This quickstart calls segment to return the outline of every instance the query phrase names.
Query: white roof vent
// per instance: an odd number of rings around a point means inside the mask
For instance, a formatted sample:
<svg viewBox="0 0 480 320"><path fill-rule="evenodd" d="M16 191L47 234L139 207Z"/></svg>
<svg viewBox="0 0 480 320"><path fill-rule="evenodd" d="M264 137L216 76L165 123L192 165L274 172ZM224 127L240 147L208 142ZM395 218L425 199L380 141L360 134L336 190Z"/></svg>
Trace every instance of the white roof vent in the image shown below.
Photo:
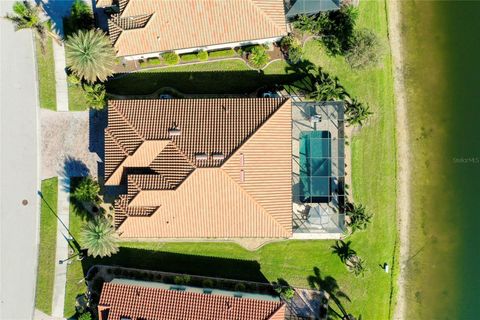
<svg viewBox="0 0 480 320"><path fill-rule="evenodd" d="M208 160L208 155L205 153L199 153L195 154L195 159L200 161L204 161Z"/></svg>
<svg viewBox="0 0 480 320"><path fill-rule="evenodd" d="M222 153L212 153L212 159L215 160L223 160L225 159L225 155Z"/></svg>
<svg viewBox="0 0 480 320"><path fill-rule="evenodd" d="M174 129L169 129L169 136L180 136L181 134L181 129L177 128L172 128Z"/></svg>

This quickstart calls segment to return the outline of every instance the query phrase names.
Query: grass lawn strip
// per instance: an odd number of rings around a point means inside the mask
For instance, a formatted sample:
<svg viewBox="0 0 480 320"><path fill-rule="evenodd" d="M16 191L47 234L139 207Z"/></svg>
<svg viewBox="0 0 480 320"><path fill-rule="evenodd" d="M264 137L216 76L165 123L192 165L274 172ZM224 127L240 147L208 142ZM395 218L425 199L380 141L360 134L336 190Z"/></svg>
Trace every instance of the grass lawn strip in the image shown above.
<svg viewBox="0 0 480 320"><path fill-rule="evenodd" d="M35 40L36 48L37 70L39 86L39 93L40 107L46 109L56 111L56 90L55 71L53 54L52 39L48 38L46 42L45 54L42 54L40 43L38 39Z"/></svg>
<svg viewBox="0 0 480 320"><path fill-rule="evenodd" d="M363 71L352 71L341 57L334 58L326 55L322 47L317 42L309 42L305 49L305 58L323 67L325 71L337 76L350 94L369 104L375 113L367 125L351 140L352 152L353 191L356 202L364 204L375 216L367 231L358 233L351 237L352 247L366 262L368 270L363 277L354 277L331 251L332 241L286 241L269 244L254 252L250 252L233 243L122 243L120 253L109 259L76 261L69 266L66 308L70 312L74 311L75 296L85 291L84 285L77 283L83 279L83 273L91 264L101 263L168 271L187 272L194 274L208 274L233 275L248 278L248 274L242 274L241 268L208 270L199 257L205 256L257 261L261 272L270 282L282 277L294 286L308 287L307 278L313 274L313 267L319 267L322 278L338 286L351 300L341 299L343 305L348 312L356 316L362 315L363 319L389 319L395 302L397 258L396 241L397 237L395 205L396 201L395 126L392 70L390 54L386 56L381 68ZM147 89L157 89L165 85L176 87L177 83L181 88L194 85L196 90L217 91L223 88L242 90L246 88L241 82L260 80L250 76L243 70L246 66L223 62L184 67L156 72L148 81L157 81ZM361 2L358 27L374 29L383 40L387 42L387 20L384 2ZM123 84L111 82L110 89L137 91L151 84L140 78L138 83L127 81ZM273 64L274 71L266 70L262 76L269 76L271 71L275 77L285 77L286 72L284 66ZM221 73L208 73L226 68L237 73L223 78ZM391 264L393 273L387 274L379 267L385 262ZM205 71L204 81L193 81L201 71ZM71 220L74 225L80 224L78 216L72 215ZM183 74L192 79L186 84L180 83L185 79ZM218 86L216 78L222 78L223 86ZM167 79L158 78L160 73L166 73ZM255 87L263 85L256 82ZM190 260L186 264L185 256Z"/></svg>
<svg viewBox="0 0 480 320"><path fill-rule="evenodd" d="M39 256L37 277L36 294L36 300L35 304L36 308L49 315L51 314L55 272L56 237L57 233L57 225L58 221L54 214L49 207L56 211L57 206L58 178L52 178L51 179L43 180L41 185L41 189L44 199L41 203L40 234Z"/></svg>

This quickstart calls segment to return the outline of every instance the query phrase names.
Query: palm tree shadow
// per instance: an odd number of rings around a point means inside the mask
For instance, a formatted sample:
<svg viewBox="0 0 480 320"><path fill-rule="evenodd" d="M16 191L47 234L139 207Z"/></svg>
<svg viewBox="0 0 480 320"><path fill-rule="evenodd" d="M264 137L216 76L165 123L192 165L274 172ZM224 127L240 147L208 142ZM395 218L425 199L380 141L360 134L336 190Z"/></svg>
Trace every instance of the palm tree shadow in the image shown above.
<svg viewBox="0 0 480 320"><path fill-rule="evenodd" d="M351 241L344 242L343 240L336 240L335 245L331 246L332 250L332 254L336 254L340 259L342 263L345 263L347 259L351 256L356 254L356 251L351 248Z"/></svg>
<svg viewBox="0 0 480 320"><path fill-rule="evenodd" d="M330 306L329 311L331 311L339 318L346 319L350 316L346 311L341 302L340 299L344 299L351 303L351 301L348 295L340 289L338 284L335 278L328 276L323 277L319 268L314 266L313 270L314 274L307 277L308 283L311 289L316 290L322 290L326 292L338 308L340 312L338 312Z"/></svg>

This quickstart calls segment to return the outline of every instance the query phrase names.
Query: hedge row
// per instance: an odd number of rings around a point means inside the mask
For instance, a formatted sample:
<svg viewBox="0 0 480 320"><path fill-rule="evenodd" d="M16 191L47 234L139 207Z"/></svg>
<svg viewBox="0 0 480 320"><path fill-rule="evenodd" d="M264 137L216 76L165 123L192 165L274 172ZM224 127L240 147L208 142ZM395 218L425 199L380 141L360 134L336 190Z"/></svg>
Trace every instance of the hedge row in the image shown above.
<svg viewBox="0 0 480 320"><path fill-rule="evenodd" d="M226 49L224 50L220 50L208 52L202 50L195 53L190 53L179 55L174 52L167 52L162 54L160 60L160 57L155 57L149 58L145 60L140 60L140 66L145 67L156 66L164 64L171 65L177 65L180 61L185 62L202 61L206 61L210 58L219 58L232 57L238 54L232 49Z"/></svg>

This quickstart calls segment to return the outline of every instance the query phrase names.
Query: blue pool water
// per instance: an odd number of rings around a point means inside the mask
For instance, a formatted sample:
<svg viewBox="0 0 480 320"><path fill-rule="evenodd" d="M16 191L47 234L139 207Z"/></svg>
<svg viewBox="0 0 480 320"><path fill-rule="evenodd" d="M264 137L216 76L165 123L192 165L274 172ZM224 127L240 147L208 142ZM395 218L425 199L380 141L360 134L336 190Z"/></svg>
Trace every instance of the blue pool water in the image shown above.
<svg viewBox="0 0 480 320"><path fill-rule="evenodd" d="M301 193L300 196L303 202L328 202L331 192L330 187L331 165L331 134L327 131L314 131L310 132L302 132L300 136L300 148L299 152Z"/></svg>

